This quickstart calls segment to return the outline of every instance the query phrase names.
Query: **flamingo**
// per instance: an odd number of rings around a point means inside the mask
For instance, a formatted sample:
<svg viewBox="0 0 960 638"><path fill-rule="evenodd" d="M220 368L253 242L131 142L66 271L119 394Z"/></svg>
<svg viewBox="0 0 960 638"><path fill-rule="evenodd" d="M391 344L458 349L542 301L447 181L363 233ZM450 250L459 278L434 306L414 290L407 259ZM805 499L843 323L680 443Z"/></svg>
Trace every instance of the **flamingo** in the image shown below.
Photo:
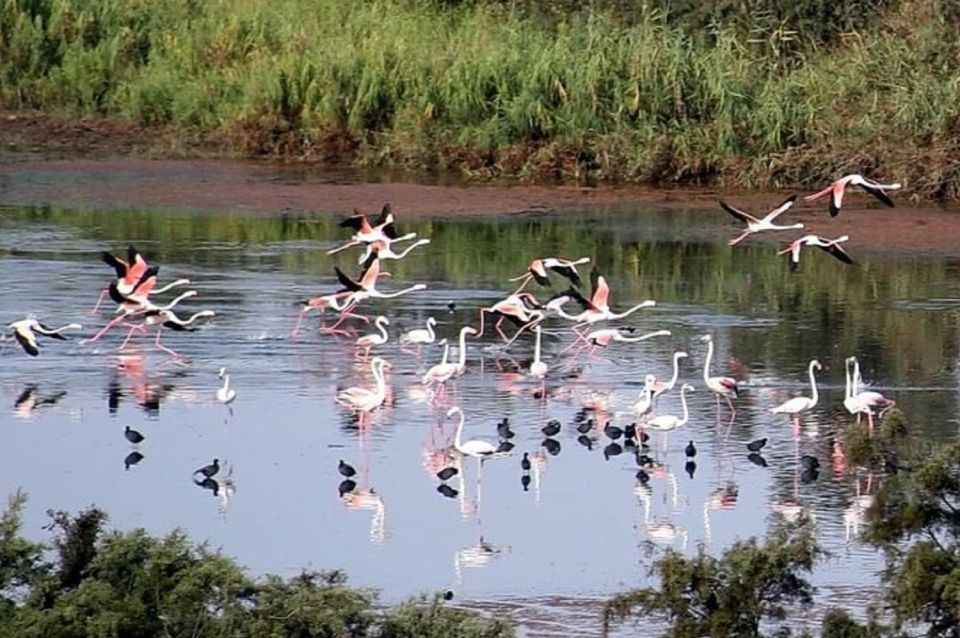
<svg viewBox="0 0 960 638"><path fill-rule="evenodd" d="M736 411L729 396L738 397L738 386L736 380L730 377L718 376L710 376L709 370L711 361L714 353L714 345L711 334L701 336L701 341L708 343L708 351L703 372L703 378L706 386L715 393L717 400L718 416L719 414L719 398L723 396L731 410L731 422L735 417Z"/></svg>
<svg viewBox="0 0 960 638"><path fill-rule="evenodd" d="M662 394L673 389L678 379L679 371L679 359L688 357L688 353L681 351L676 351L673 356L673 374L669 382L659 381L654 381L651 387L654 401Z"/></svg>
<svg viewBox="0 0 960 638"><path fill-rule="evenodd" d="M374 320L375 327L379 330L379 334L371 334L361 337L356 340L356 347L365 349L364 358L367 358L371 349L376 346L380 346L386 344L389 338L386 327L390 323L388 318L381 315Z"/></svg>
<svg viewBox="0 0 960 638"><path fill-rule="evenodd" d="M225 405L232 403L236 398L236 391L230 387L230 378L225 367L221 367L219 373L219 377L223 382L223 386L216 391L216 399L221 403Z"/></svg>
<svg viewBox="0 0 960 638"><path fill-rule="evenodd" d="M815 372L823 368L817 359L810 360L808 370L811 387L811 397L800 396L790 399L780 405L770 409L770 412L776 414L786 414L791 415L795 427L795 431L799 431L799 420L802 413L814 407L818 402L818 393L815 376Z"/></svg>
<svg viewBox="0 0 960 638"><path fill-rule="evenodd" d="M687 383L681 387L682 416L670 415L671 414L659 415L648 420L645 426L649 429L660 431L665 434L686 424L689 419L689 412L686 397L686 392L695 390L691 384Z"/></svg>
<svg viewBox="0 0 960 638"><path fill-rule="evenodd" d="M547 274L547 270L551 270L569 280L573 285L580 287L583 283L575 266L591 262L588 256L575 260L570 260L552 257L534 259L529 265L525 273L508 281L522 281L516 292L520 292L532 279L542 286L551 286Z"/></svg>
<svg viewBox="0 0 960 638"><path fill-rule="evenodd" d="M109 287L102 290L94 307L90 314L95 314L101 305L103 298L109 293L111 286L115 288L120 295L125 295L130 293L143 275L147 268L148 264L136 249L131 244L127 250L127 260L115 256L106 251L101 251L101 260L115 269L117 279Z"/></svg>
<svg viewBox="0 0 960 638"><path fill-rule="evenodd" d="M345 304L340 304L339 300L350 295L350 291L341 291L330 294L311 298L304 302L300 310L297 323L290 335L292 337L298 336L304 317L309 312L315 310L319 310L322 314L326 309L331 308L339 312L344 309ZM368 322L369 318L359 315L348 313L348 316L359 318ZM325 326L321 326L321 330L328 330Z"/></svg>
<svg viewBox="0 0 960 638"><path fill-rule="evenodd" d="M468 334L473 335L477 334L477 330L469 326L465 326L460 330L459 343L459 360L455 363L451 363L447 362L447 358L449 345L446 346L443 361L429 369L422 378L422 384L426 385L443 384L450 379L461 374L465 371L466 355L466 337Z"/></svg>
<svg viewBox="0 0 960 638"><path fill-rule="evenodd" d="M341 319L329 330L335 330L345 319L347 315L362 301L368 298L394 298L408 293L426 289L426 284L416 284L401 290L388 293L379 292L376 288L376 283L380 273L380 260L372 256L365 264L359 281L355 281L343 273L339 268L335 266L335 272L340 283L344 286L344 290L338 291L348 293L341 312Z"/></svg>
<svg viewBox="0 0 960 638"><path fill-rule="evenodd" d="M354 412L360 414L360 426L364 426L364 420L367 415L384 403L386 396L386 387L384 375L384 367L388 365L387 361L380 357L374 357L371 362L371 371L376 383L375 389L356 386L341 390L336 397L336 402L341 405L350 409Z"/></svg>
<svg viewBox="0 0 960 638"><path fill-rule="evenodd" d="M144 333L147 327L160 322L155 341L155 346L175 357L180 357L177 353L160 344L161 335L164 327L180 332L192 332L198 330L191 325L199 319L216 316L214 310L206 310L197 312L186 319L181 319L174 311L167 309L148 310L144 313L145 319L143 324L131 326L127 336L119 348L121 351L126 347L134 332Z"/></svg>
<svg viewBox="0 0 960 638"><path fill-rule="evenodd" d="M844 406L852 414L856 414L859 420L859 414L867 414L869 430L873 431L873 417L877 408L881 417L887 410L895 405L895 401L888 399L878 392L872 391L866 391L858 392L860 379L859 364L856 357L848 357L845 361L846 383Z"/></svg>
<svg viewBox="0 0 960 638"><path fill-rule="evenodd" d="M512 342L522 331L536 320L542 319L544 315L539 304L533 295L527 292L515 292L491 306L480 310L480 326L477 338L482 337L485 331L485 314L493 314L499 317L495 327L504 341ZM520 327L513 339L509 339L500 327L503 319L509 319Z"/></svg>
<svg viewBox="0 0 960 638"><path fill-rule="evenodd" d="M372 225L366 215L354 208L354 215L340 222L340 228L353 228L356 232L349 243L327 252L328 255L341 251L351 246L363 243L371 243L382 240L389 242L397 238L394 226L394 218L390 204L386 203L383 207L380 214Z"/></svg>
<svg viewBox="0 0 960 638"><path fill-rule="evenodd" d="M850 256L839 244L849 240L849 235L843 235L835 239L829 239L812 234L808 234L792 242L784 249L776 253L779 255L790 254L790 266L791 270L795 270L799 266L799 262L801 249L805 246L814 246L823 250L840 261L847 264L853 264L854 262Z"/></svg>
<svg viewBox="0 0 960 638"><path fill-rule="evenodd" d="M789 225L777 225L773 223L776 218L793 206L797 195L792 195L779 206L771 211L764 218L758 218L740 209L734 207L721 200L719 202L720 206L731 215L742 222L747 224L746 230L738 236L729 240L728 245L733 246L753 234L764 231L769 231L795 229L803 229L804 225L800 223Z"/></svg>
<svg viewBox="0 0 960 638"><path fill-rule="evenodd" d="M115 314L119 315L109 321L97 334L81 342L85 344L93 343L98 340L114 326L125 321L129 317L154 312L170 310L182 301L198 294L196 290L190 290L183 293L166 304L162 305L155 304L144 296L128 296L118 307Z"/></svg>
<svg viewBox="0 0 960 638"><path fill-rule="evenodd" d="M67 330L81 330L82 326L76 323L71 323L56 329L50 327L40 322L32 316L9 324L7 328L13 331L14 336L24 351L29 355L35 357L39 355L40 350L37 338L40 335L62 340L67 340L61 333Z"/></svg>
<svg viewBox="0 0 960 638"><path fill-rule="evenodd" d="M455 431L454 444L454 449L463 455L470 456L478 458L481 462L496 453L498 447L487 441L479 439L471 439L465 442L461 442L462 432L465 421L465 417L461 408L455 406L448 410L447 416L451 417L455 415L459 415L459 422Z"/></svg>
<svg viewBox="0 0 960 638"><path fill-rule="evenodd" d="M426 329L417 329L411 330L401 335L400 340L400 344L416 344L418 348L417 353L419 359L421 349L424 344L431 344L435 342L436 336L434 329L437 324L436 320L433 316L426 318Z"/></svg>
<svg viewBox="0 0 960 638"><path fill-rule="evenodd" d="M638 397L638 399L631 408L634 414L640 417L650 413L653 406L653 392L652 388L656 381L654 375L648 374L645 378L645 384Z"/></svg>
<svg viewBox="0 0 960 638"><path fill-rule="evenodd" d="M591 272L592 293L589 300L585 298L578 292L572 288L568 290L566 294L581 305L583 311L576 315L570 315L558 306L557 311L559 315L580 325L588 325L604 320L618 320L626 317L638 310L656 305L655 300L646 300L621 313L613 313L608 305L610 290L604 276L594 267Z"/></svg>
<svg viewBox="0 0 960 638"><path fill-rule="evenodd" d="M409 253L418 247L430 244L431 240L427 238L420 239L410 245L399 253L393 251L392 246L394 243L406 241L416 237L416 233L410 233L401 237L388 241L381 239L368 244L365 251L358 260L358 264L362 264L374 254L380 259L390 259L397 260L405 258Z"/></svg>
<svg viewBox="0 0 960 638"><path fill-rule="evenodd" d="M866 178L859 174L849 174L836 181L821 191L804 197L804 201L814 201L830 195L829 210L831 216L836 217L840 212L845 189L849 186L859 186L889 207L893 207L894 203L884 191L889 190L897 190L901 188L901 183L882 184Z"/></svg>

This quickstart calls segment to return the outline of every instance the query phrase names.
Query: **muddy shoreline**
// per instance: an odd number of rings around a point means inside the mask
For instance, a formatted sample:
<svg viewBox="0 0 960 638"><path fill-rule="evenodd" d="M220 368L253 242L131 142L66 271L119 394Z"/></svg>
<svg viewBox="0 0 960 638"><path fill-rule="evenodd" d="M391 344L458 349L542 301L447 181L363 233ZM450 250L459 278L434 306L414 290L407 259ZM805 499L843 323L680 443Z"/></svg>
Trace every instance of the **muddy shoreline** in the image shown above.
<svg viewBox="0 0 960 638"><path fill-rule="evenodd" d="M783 200L784 192L741 192L717 188L681 188L671 189L495 184L467 185L404 175L365 174L344 169L249 160L155 160L127 156L108 159L78 158L56 159L20 153L0 154L0 205L82 208L224 211L246 214L345 214L355 208L374 212L388 200L402 216L482 215L573 211L584 208L647 204L662 210L694 210L713 215L710 225L727 223L732 236L738 226L715 205L720 197L750 211L761 212ZM901 201L892 209L881 207L866 194L848 194L842 214L831 220L824 205L799 202L789 214L790 220L805 223L805 231L833 237L847 233L857 245L874 250L960 255L960 215L954 207L916 207Z"/></svg>

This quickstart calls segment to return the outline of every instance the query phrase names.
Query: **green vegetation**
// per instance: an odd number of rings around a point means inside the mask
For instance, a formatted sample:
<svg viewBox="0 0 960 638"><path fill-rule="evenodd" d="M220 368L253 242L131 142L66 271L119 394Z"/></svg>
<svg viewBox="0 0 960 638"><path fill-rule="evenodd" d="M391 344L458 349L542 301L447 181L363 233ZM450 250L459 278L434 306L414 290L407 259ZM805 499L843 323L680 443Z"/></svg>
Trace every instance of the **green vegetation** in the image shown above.
<svg viewBox="0 0 960 638"><path fill-rule="evenodd" d="M445 606L439 598L409 602L391 609L379 610L372 592L349 588L342 573L306 572L289 580L271 576L252 580L234 560L191 542L179 531L158 539L141 530L128 532L104 531L105 514L93 508L72 516L62 512L50 513L55 537L51 548L20 537L21 514L26 498L18 492L0 518L0 637L35 638L154 638L158 636L328 638L375 636L379 638L424 637L496 638L514 635L508 624Z"/></svg>
<svg viewBox="0 0 960 638"><path fill-rule="evenodd" d="M168 132L159 138L188 146L213 143L237 153L459 171L468 176L599 181L696 182L715 180L750 186L813 184L853 170L904 183L920 198L960 198L960 12L947 0L809 0L790 2L594 0L452 1L373 0L369 2L274 0L194 1L162 0L5 0L0 6L0 105L9 109L133 121Z"/></svg>

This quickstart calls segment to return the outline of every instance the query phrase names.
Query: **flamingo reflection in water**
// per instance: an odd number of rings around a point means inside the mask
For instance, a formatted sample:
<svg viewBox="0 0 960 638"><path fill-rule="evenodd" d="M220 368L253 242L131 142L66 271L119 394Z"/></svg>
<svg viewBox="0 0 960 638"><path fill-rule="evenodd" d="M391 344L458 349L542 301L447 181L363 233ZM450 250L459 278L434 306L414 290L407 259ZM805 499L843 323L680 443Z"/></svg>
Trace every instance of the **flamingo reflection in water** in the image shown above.
<svg viewBox="0 0 960 638"><path fill-rule="evenodd" d="M650 515L653 490L649 485L639 483L634 487L634 492L643 508L643 528L649 540L657 545L668 546L672 547L679 538L681 545L681 549L685 550L688 540L688 531L683 527L662 519L652 519Z"/></svg>
<svg viewBox="0 0 960 638"><path fill-rule="evenodd" d="M710 512L720 510L732 510L736 505L738 501L739 489L735 483L730 482L723 487L717 489L710 493L703 503L702 510L704 525L704 542L708 547L712 541L712 527L710 517Z"/></svg>
<svg viewBox="0 0 960 638"><path fill-rule="evenodd" d="M454 555L454 570L458 584L463 583L463 575L462 568L482 568L486 566L494 559L505 553L511 552L511 546L498 546L489 542L481 535L477 544L456 551Z"/></svg>
<svg viewBox="0 0 960 638"><path fill-rule="evenodd" d="M371 520L370 537L371 541L379 544L385 542L389 535L385 520L385 507L382 497L371 487L358 488L343 495L342 500L347 508L353 510L365 510L374 512Z"/></svg>
<svg viewBox="0 0 960 638"><path fill-rule="evenodd" d="M855 495L850 505L845 509L843 518L844 522L845 535L845 539L848 543L852 537L859 537L859 533L860 525L865 524L867 512L874 502L875 498L871 492L873 476L871 472L867 477L865 493L861 493L860 482L859 475L856 479L855 490Z"/></svg>

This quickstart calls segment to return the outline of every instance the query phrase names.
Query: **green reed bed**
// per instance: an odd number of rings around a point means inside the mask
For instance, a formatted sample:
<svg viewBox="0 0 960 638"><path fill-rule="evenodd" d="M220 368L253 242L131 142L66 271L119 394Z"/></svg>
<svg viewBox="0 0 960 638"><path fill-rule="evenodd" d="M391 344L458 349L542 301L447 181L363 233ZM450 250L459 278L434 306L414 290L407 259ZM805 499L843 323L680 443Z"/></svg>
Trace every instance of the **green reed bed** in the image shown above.
<svg viewBox="0 0 960 638"><path fill-rule="evenodd" d="M514 2L418 3L396 0L362 2L271 0L200 1L92 0L4 0L0 5L0 104L9 109L33 109L69 116L106 116L174 130L179 135L216 141L239 153L458 170L468 175L627 181L693 182L720 179L731 185L766 186L818 182L850 169L902 180L920 197L960 197L960 37L949 4L933 0L905 0L870 10L873 19L854 30L822 33L760 13L688 20L645 6L631 6L626 20L623 4L595 2L593 10L540 12Z"/></svg>

